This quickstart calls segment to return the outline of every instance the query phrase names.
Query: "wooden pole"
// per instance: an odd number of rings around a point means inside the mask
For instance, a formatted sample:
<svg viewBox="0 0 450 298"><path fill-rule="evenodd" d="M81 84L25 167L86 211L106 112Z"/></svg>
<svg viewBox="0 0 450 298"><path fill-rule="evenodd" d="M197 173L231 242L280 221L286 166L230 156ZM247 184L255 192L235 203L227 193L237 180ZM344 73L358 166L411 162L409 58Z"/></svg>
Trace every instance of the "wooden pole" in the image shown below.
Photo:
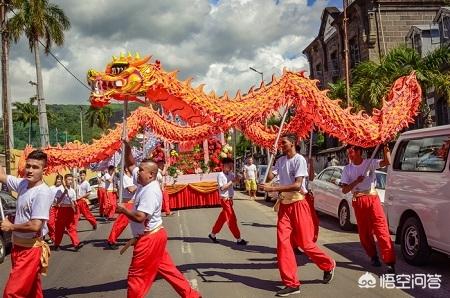
<svg viewBox="0 0 450 298"><path fill-rule="evenodd" d="M125 159L125 144L123 141L122 145L121 160L120 168L121 167L120 173L119 184L119 203L123 203L123 179L124 175ZM122 136L122 140L127 140L127 132L126 127L127 123L128 105L128 100L124 100L123 117L123 123Z"/></svg>

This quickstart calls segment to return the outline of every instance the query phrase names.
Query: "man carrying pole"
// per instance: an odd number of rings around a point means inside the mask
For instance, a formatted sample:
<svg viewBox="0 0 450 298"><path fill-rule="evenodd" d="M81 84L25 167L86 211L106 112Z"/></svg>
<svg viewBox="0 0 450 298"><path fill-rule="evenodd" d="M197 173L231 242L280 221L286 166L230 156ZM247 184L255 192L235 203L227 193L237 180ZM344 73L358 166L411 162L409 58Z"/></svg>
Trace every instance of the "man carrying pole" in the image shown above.
<svg viewBox="0 0 450 298"><path fill-rule="evenodd" d="M91 189L89 182L85 180L86 176L86 171L84 170L79 171L80 177L80 183L76 186L78 187L77 196L77 207L78 211L77 216L77 222L80 218L82 214L86 219L92 226L95 231L97 228L97 222L95 218L90 211L89 207L86 201L88 199Z"/></svg>
<svg viewBox="0 0 450 298"><path fill-rule="evenodd" d="M375 189L376 181L375 169L387 166L391 163L391 158L388 146L384 146L384 159L373 159L378 147L375 151L371 159L362 159L362 148L348 144L347 149L348 158L352 162L344 168L341 179L342 191L344 194L350 192L353 194L352 205L354 209L358 227L358 231L361 243L367 254L371 259L372 266L378 267L382 266L378 257L374 239L374 235L376 236L383 262L387 265L386 269L387 273L395 273L395 250L390 235L385 215L378 195Z"/></svg>
<svg viewBox="0 0 450 298"><path fill-rule="evenodd" d="M134 237L132 241L134 245L133 255L128 274L128 297L144 297L150 289L155 278L158 273L169 282L181 297L186 298L197 298L201 295L191 287L189 283L182 274L175 266L166 248L167 240L167 234L162 224L161 212L162 202L162 194L161 189L156 179L158 168L157 164L148 159L144 159L137 168L131 152L131 147L125 142L125 159L126 165L137 181L138 187L134 200L134 205L133 210L129 210L121 204L118 205L117 211L124 214L130 219L132 232Z"/></svg>
<svg viewBox="0 0 450 298"><path fill-rule="evenodd" d="M11 254L12 264L12 268L4 290L4 297L43 297L41 282L41 274L46 275L50 251L48 246L43 239L47 231L46 223L49 218L49 211L53 201L53 197L49 188L43 181L43 173L47 164L47 155L38 149L29 154L26 160L25 175L26 178L17 178L13 176L6 175L4 169L0 165L0 182L6 183L9 189L18 193L17 206L14 224L2 215L0 227L2 231L8 232L12 231L13 235L13 246Z"/></svg>
<svg viewBox="0 0 450 298"><path fill-rule="evenodd" d="M279 175L279 185L273 186L266 184L262 185L262 190L271 192L275 191L280 192L281 199L279 200L277 230L277 253L279 269L282 281L286 287L279 291L275 295L283 297L300 292L300 283L297 276L297 265L293 247L300 247L309 258L324 272L323 277L323 283L327 284L333 279L336 262L321 250L313 240L315 231L310 205L304 197L308 192L306 188L306 179L308 175L307 164L305 159L301 155L296 153L295 145L296 143L296 136L292 135L284 135L281 139L281 148L284 155L278 159L274 167L274 171ZM271 171L271 164L269 164L268 175L270 181L274 175Z"/></svg>

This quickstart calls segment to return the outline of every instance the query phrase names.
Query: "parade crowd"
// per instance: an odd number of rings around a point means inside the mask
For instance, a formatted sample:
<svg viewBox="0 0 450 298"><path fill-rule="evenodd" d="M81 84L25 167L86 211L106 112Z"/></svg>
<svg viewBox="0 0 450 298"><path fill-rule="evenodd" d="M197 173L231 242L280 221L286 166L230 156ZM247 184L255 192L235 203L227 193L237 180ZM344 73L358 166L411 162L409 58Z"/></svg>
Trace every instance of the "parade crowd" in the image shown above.
<svg viewBox="0 0 450 298"><path fill-rule="evenodd" d="M79 251L83 246L77 234L79 219L83 216L91 225L93 230L97 230L97 220L89 210L88 199L91 189L83 169L76 178L71 174L57 175L54 184L50 187L42 180L47 163L47 156L43 151L35 150L29 154L26 160L25 177L19 178L6 174L0 166L0 182L6 184L10 190L18 193L15 220L1 219L0 229L13 234L12 267L9 278L5 285L3 297L43 297L41 276L47 274L49 258L52 250L59 250L64 234L68 235L75 250ZM157 275L163 277L181 297L201 297L200 293L194 289L175 265L167 249L168 231L163 227L162 212L167 216L171 215L169 196L165 188L165 178L167 174L167 166L164 160L144 159L138 164L132 155L130 145L125 141L123 180L119 183L114 165L98 175L98 197L100 221L114 221L106 242L109 248L118 250L117 239L129 224L133 236L121 250L121 254L132 246L133 253L128 273L128 297L145 297ZM278 213L276 242L277 260L280 277L284 287L274 294L281 297L300 293L301 283L297 275L296 253L303 252L323 273L323 284L331 283L335 274L336 262L316 244L319 236L319 221L314 206L314 197L307 183L314 179L313 164L296 151L297 138L292 135L283 135L280 142L281 155L273 165L268 166L267 182L278 176L279 184L265 183L257 184L257 170L250 158L244 168L244 177L247 191L251 199L255 199L257 189L279 194L274 209ZM342 193L353 193L353 203L361 244L368 256L369 263L373 266L382 266L381 260L385 264L387 273L395 273L395 253L379 198L374 188L375 170L390 164L390 155L388 147L384 148L384 159L363 159L361 148L349 145L346 150L350 162L344 169L341 181ZM222 170L217 176L218 191L222 208L215 223L211 223L211 231L208 237L213 243L220 243L218 236L223 226L227 224L238 246L245 246L249 242L242 237L233 205L234 190L233 186L237 181L234 171L232 159L224 158ZM381 261L378 254L374 236L377 240ZM119 201L119 190L122 194Z"/></svg>

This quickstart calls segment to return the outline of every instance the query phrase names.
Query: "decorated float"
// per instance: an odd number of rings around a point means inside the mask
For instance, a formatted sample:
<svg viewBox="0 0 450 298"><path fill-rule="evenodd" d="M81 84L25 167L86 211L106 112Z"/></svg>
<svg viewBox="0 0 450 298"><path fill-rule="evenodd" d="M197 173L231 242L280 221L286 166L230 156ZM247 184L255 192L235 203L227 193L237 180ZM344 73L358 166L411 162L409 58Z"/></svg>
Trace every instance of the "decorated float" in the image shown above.
<svg viewBox="0 0 450 298"><path fill-rule="evenodd" d="M254 143L267 148L273 148L278 132L295 134L301 139L308 137L311 131L319 130L337 138L343 142L364 147L372 147L390 140L400 131L411 123L418 112L422 92L414 73L398 79L393 85L380 110L375 109L370 116L363 112L352 113L351 108L342 108L340 100L332 100L327 97L327 91L318 90L317 82L306 77L303 72L289 71L285 69L280 77L273 76L270 82L261 84L258 88L252 87L244 94L239 91L233 98L226 93L220 96L213 92L205 93L202 85L192 86L192 78L182 81L177 78L177 71L165 71L159 61L152 62L150 57L122 55L109 62L104 71L88 70L88 81L92 89L90 100L91 105L98 108L108 105L111 101L136 102L143 104L121 124L90 144L72 143L62 146L43 148L49 158L47 172L55 172L64 168L85 167L108 158L120 149L122 138L132 139L145 127L167 144L202 149L188 159L199 163L190 170L197 181L188 180L187 171L183 172L183 163L180 159L171 164L172 181L168 183L172 188L172 198L184 190L191 190L192 197L200 197L206 194L216 194L215 174L196 173L196 168L211 172L220 169L220 159L214 160L208 147L217 153L217 148L214 137L233 128L239 130ZM265 120L282 110L290 110L290 118L283 127L265 126ZM23 169L25 157L33 148L27 147L22 158L21 168ZM217 161L217 167L211 169L209 161ZM203 166L198 156L199 152L203 152ZM180 207L189 207L189 204L180 204ZM179 157L185 154L176 151ZM155 109L156 104L163 109Z"/></svg>

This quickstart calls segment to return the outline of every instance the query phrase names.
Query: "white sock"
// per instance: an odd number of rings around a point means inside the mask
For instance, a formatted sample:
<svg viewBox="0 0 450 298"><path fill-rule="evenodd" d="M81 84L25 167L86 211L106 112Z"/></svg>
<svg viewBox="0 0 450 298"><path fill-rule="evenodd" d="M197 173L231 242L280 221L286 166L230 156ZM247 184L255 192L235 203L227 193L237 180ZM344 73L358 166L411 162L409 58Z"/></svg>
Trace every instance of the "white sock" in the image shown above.
<svg viewBox="0 0 450 298"><path fill-rule="evenodd" d="M211 237L215 238L216 236L216 234L212 233L210 233Z"/></svg>
<svg viewBox="0 0 450 298"><path fill-rule="evenodd" d="M241 241L242 239L243 238L239 238L238 240L237 238L237 242Z"/></svg>

